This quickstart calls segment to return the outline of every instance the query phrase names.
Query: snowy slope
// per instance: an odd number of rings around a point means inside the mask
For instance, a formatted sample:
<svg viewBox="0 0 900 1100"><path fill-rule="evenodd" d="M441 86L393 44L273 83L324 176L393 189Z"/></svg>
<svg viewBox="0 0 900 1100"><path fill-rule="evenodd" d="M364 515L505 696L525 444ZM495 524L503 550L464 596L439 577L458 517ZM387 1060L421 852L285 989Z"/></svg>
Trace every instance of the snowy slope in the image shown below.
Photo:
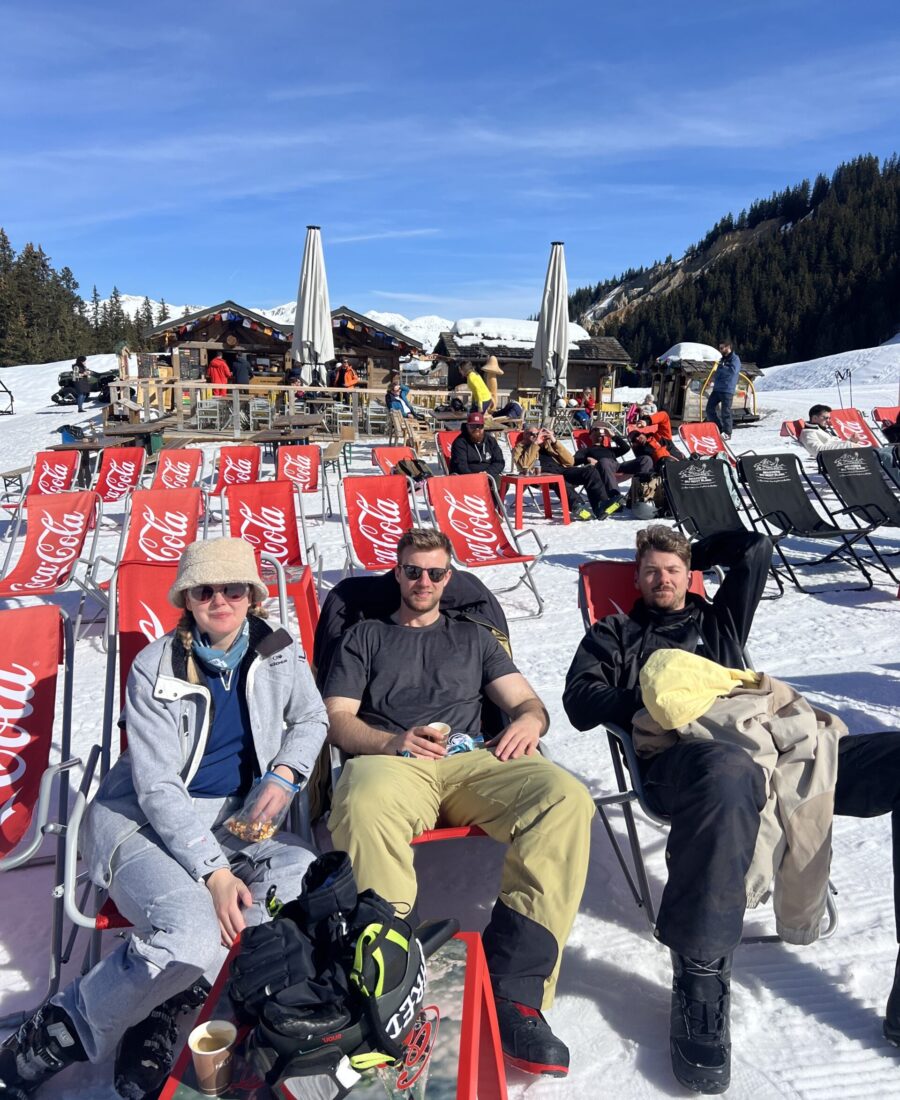
<svg viewBox="0 0 900 1100"><path fill-rule="evenodd" d="M364 315L378 323L391 327L420 342L426 353L431 353L437 343L441 332L450 330L453 322L447 319L434 315L426 315L410 319L398 313L370 310Z"/></svg>
<svg viewBox="0 0 900 1100"><path fill-rule="evenodd" d="M736 954L733 1003L734 1076L730 1100L834 1100L896 1097L900 1080L899 1054L882 1042L880 1021L897 951L890 890L890 822L841 819L836 824L833 878L838 888L841 924L835 938L805 949L768 944L742 947ZM597 1100L598 1096L640 1100L681 1096L668 1065L668 954L651 937L645 919L633 903L600 823L596 823L586 892L563 961L557 1001L549 1015L554 1028L572 1047L572 1071L566 1082L537 1081L510 1075L511 1100ZM855 733L900 726L900 667L897 660L900 608L895 586L880 579L870 593L836 592L817 597L793 592L761 605L750 641L756 666L791 681L815 701L839 711ZM615 788L604 736L573 731L562 710L561 693L566 670L583 632L577 604L577 564L590 557L630 558L638 524L626 517L565 527L531 513L526 519L549 545L534 575L548 603L543 619L512 623L512 643L517 662L547 704L553 722L547 744L555 759L599 793ZM44 978L50 880L48 867L14 873L0 893L0 1014L32 1005ZM491 842L472 840L418 852L424 915L458 912L465 928L483 926L496 893L502 850ZM47 404L60 364L5 369L1 377L16 394L17 415L0 418L0 470L24 464L36 449L58 439L51 430L60 423L96 418L96 409L58 411ZM82 758L97 737L105 658L96 634L77 643L73 748ZM736 450L784 451L778 431L781 419L802 415L813 399L837 401L832 381L828 386L761 394L762 422L735 434ZM38 1094L56 1100L115 1100L109 1063L71 1068ZM343 557L340 523L335 516L311 528L324 556L327 581L337 580ZM640 827L656 897L665 878L664 833L644 822ZM853 387L859 407L895 401L895 383ZM354 447L354 472L372 470L367 446ZM103 533L103 550L112 553L117 535ZM65 593L59 600L71 612L77 601ZM481 577L499 588L501 579L484 570ZM108 934L106 948L119 942Z"/></svg>
<svg viewBox="0 0 900 1100"><path fill-rule="evenodd" d="M802 390L819 391L822 387L834 387L836 371L845 374L851 371L854 390L857 386L880 383L893 386L892 404L896 402L898 385L900 381L900 335L893 340L878 347L848 351L808 361L769 367L755 384L758 391L781 390ZM849 392L844 381L844 393Z"/></svg>

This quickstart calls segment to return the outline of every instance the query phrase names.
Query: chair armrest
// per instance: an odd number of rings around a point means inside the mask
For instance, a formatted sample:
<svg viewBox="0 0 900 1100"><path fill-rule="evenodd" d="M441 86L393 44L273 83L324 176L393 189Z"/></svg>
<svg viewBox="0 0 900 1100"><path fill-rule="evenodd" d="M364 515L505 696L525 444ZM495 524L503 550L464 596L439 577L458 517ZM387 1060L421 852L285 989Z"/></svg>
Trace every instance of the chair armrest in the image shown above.
<svg viewBox="0 0 900 1100"><path fill-rule="evenodd" d="M101 746L94 745L89 754L79 789L70 812L66 833L63 890L64 909L67 917L75 926L96 929L96 919L79 911L75 897L77 880L78 844L78 837L91 783L100 757Z"/></svg>
<svg viewBox="0 0 900 1100"><path fill-rule="evenodd" d="M28 862L41 845L48 825L49 808L54 780L62 772L81 764L80 758L71 758L66 761L47 767L41 777L37 802L28 839L24 844L20 844L13 853L0 861L0 872L14 869ZM60 831L58 826L54 831Z"/></svg>

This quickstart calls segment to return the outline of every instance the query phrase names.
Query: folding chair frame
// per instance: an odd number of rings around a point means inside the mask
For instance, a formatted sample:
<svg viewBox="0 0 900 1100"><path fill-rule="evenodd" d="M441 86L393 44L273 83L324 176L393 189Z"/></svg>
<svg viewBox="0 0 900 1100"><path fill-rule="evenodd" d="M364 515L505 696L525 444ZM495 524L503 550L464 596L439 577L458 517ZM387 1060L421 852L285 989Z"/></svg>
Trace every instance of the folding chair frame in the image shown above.
<svg viewBox="0 0 900 1100"><path fill-rule="evenodd" d="M22 838L14 853L0 861L0 872L13 870L27 866L47 835L55 835L57 839L54 863L54 881L50 939L50 955L47 991L34 1008L0 1017L0 1028L17 1027L59 990L63 957L63 927L64 907L62 895L65 849L69 825L69 769L81 764L80 758L71 757L71 739L75 637L71 621L64 611L59 610L62 628L63 654L62 664L63 672L62 706L56 712L61 713L59 761L48 766L42 775L28 839ZM56 821L49 821L53 785L58 779Z"/></svg>

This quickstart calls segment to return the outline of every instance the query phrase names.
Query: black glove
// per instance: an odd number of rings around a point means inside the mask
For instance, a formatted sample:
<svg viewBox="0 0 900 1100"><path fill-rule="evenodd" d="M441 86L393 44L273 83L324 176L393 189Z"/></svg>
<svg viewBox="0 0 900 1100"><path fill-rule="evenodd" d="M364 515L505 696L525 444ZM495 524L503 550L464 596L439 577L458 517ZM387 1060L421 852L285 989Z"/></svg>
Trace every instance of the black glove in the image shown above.
<svg viewBox="0 0 900 1100"><path fill-rule="evenodd" d="M297 1003L290 994L285 995L289 990L302 999L302 988L316 977L312 945L307 937L290 919L280 919L269 923L245 929L241 936L241 949L232 966L230 994L237 1005L252 1015L258 1015L263 1004L269 999L280 995L285 998L283 1003Z"/></svg>

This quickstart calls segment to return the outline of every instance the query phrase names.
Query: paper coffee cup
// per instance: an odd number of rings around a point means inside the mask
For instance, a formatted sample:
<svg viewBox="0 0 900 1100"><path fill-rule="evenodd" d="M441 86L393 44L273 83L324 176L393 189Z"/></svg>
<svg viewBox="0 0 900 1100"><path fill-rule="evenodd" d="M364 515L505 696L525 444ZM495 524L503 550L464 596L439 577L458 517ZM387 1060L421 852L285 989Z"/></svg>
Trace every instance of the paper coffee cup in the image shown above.
<svg viewBox="0 0 900 1100"><path fill-rule="evenodd" d="M451 731L451 726L442 722L432 722L428 724L428 728L433 729L440 733L445 742Z"/></svg>
<svg viewBox="0 0 900 1100"><path fill-rule="evenodd" d="M233 1066L233 1048L237 1035L237 1029L231 1022L224 1020L210 1020L193 1028L188 1039L188 1045L191 1052L199 1090L205 1095L214 1096L223 1094L231 1081Z"/></svg>

